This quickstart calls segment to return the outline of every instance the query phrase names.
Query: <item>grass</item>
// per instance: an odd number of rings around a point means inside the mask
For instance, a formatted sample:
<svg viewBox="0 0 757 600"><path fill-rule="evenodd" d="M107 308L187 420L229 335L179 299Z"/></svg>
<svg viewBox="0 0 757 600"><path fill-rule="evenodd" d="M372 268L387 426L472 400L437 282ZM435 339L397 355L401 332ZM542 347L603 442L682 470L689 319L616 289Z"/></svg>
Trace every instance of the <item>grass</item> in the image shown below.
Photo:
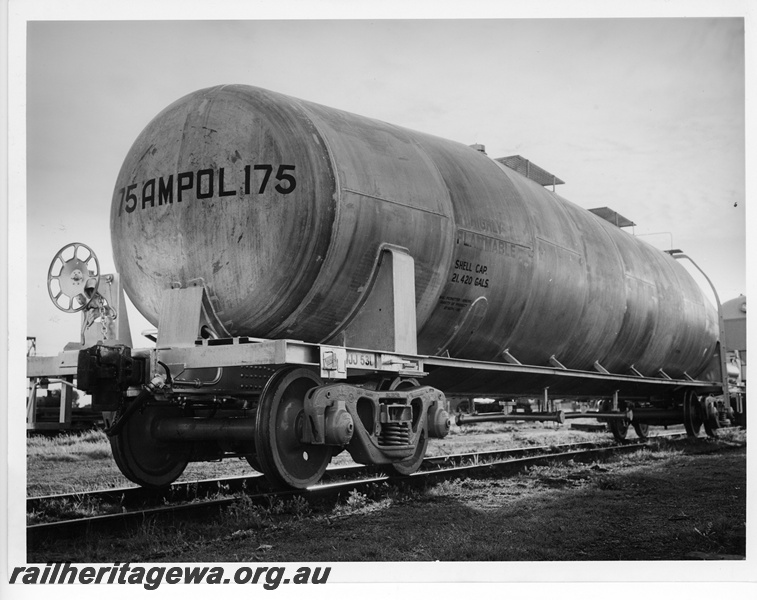
<svg viewBox="0 0 757 600"><path fill-rule="evenodd" d="M734 551L743 553L742 545L746 535L746 523L729 517L718 516L713 519L696 524L688 534L692 544L701 548L703 552L710 554L721 554Z"/></svg>
<svg viewBox="0 0 757 600"><path fill-rule="evenodd" d="M38 512L32 512L27 514L27 525L56 520L64 520L82 518L96 516L104 513L104 508L97 499L84 496L71 500L62 500L58 499L52 500L46 503L44 511Z"/></svg>
<svg viewBox="0 0 757 600"><path fill-rule="evenodd" d="M122 487L135 485L123 476L114 462L107 435L101 429L59 435L54 437L40 436L27 437L27 497L35 496ZM185 481L224 476L247 475L254 473L245 459L208 463L191 463L180 479Z"/></svg>
<svg viewBox="0 0 757 600"><path fill-rule="evenodd" d="M64 560L108 562L126 557L147 561L378 561L438 561L684 560L694 558L743 556L745 551L745 495L744 446L715 443L721 452L702 453L701 446L710 447L710 442L702 441L682 448L667 444L600 462L570 462L532 467L515 477L499 479L458 479L419 489L378 484L366 492L353 491L335 504L312 505L303 499L274 500L267 506L257 506L244 496L217 517L200 522L146 523L126 535L83 540L75 545L57 542L29 557L35 561Z"/></svg>
<svg viewBox="0 0 757 600"><path fill-rule="evenodd" d="M88 431L63 434L54 437L40 436L33 436L27 439L27 459L39 459L51 461L74 462L84 460L96 460L112 458L111 451L107 436L102 430L88 430Z"/></svg>
<svg viewBox="0 0 757 600"><path fill-rule="evenodd" d="M613 456L600 462L572 462L535 466L509 479L454 479L424 489L404 488L381 483L367 491L350 493L335 504L310 504L303 497L257 506L244 496L216 517L190 522L146 522L128 533L88 537L74 543L53 539L46 547L31 552L28 559L37 562L72 560L78 562L110 562L116 560L207 562L206 561L519 561L519 560L684 560L693 558L744 556L746 512L745 431L728 430L715 440L661 441L632 453ZM83 456L99 447L108 447L102 433L63 436L47 445L30 440L35 457L55 456L70 453ZM103 459L70 462L36 457L32 462L49 465L55 478L63 467L85 465L88 472L98 465L107 468L113 461ZM472 435L499 438L496 445L524 446L522 438L487 423ZM553 430L523 429L534 445L549 445L566 441L555 437ZM458 452L467 437L454 432L433 449L436 455L445 453L441 443ZM59 507L61 511L84 511L97 509L88 505ZM608 437L577 431L595 441Z"/></svg>

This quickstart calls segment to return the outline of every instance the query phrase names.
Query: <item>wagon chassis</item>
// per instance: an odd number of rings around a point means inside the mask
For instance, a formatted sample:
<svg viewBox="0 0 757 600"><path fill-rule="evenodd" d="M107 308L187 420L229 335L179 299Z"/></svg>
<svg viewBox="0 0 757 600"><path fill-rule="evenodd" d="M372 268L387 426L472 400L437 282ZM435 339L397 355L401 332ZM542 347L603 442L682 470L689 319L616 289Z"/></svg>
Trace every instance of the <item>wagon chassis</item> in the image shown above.
<svg viewBox="0 0 757 600"><path fill-rule="evenodd" d="M135 355L149 355L151 364L158 366L160 362L185 369L294 365L318 369L322 377L329 379L345 379L370 373L388 374L403 377L422 377L439 368L485 371L509 374L519 374L547 378L555 382L566 380L600 382L604 388L665 389L695 388L702 392L715 392L721 389L717 383L690 379L654 378L641 375L627 375L542 366L459 359L448 357L413 355L310 343L294 340L269 340L243 336L231 338L197 340L194 347L171 347L135 351ZM76 376L79 350L68 350L54 356L28 357L28 377L59 376ZM357 362L363 366L350 366Z"/></svg>
<svg viewBox="0 0 757 600"><path fill-rule="evenodd" d="M443 437L449 428L444 395L432 386L421 386L437 372L486 373L496 386L510 378L542 382L544 397L540 410L527 415L517 413L489 416L489 420L531 420L563 422L572 416L595 417L608 421L614 434L622 439L629 425L681 423L688 408L691 434L706 422L699 407L703 396L719 389L709 382L571 370L563 368L468 360L349 348L291 340L264 340L244 337L197 340L192 347L166 347L129 352L125 347L101 344L79 351L64 351L56 357L30 357L28 376L84 379L93 397L93 407L104 412L110 431L115 460L128 477L147 487L162 487L177 478L189 461L243 456L278 483L291 487L307 487L319 479L333 455L347 447L358 462L390 465L399 473L408 474L421 463L429 436ZM137 379L151 382L142 385L133 380L117 401L80 369L83 354L107 358L114 348L119 359L145 364ZM567 382L610 394L600 412L569 414L551 409L549 388L559 389ZM273 388L286 395L293 381L299 381L295 412L317 417L306 420L321 427L291 427L292 423L268 415L267 424L259 407ZM689 399L681 409L628 408L628 399L670 398L680 394ZM407 423L408 436L393 448L380 446L381 427L390 423ZM362 397L385 410L372 419L356 407ZM411 406L414 401L419 404L414 430ZM312 388L317 392L306 399L302 396ZM466 423L465 415L458 415L458 423ZM105 372L110 373L115 365L105 365ZM362 434L352 440L355 429Z"/></svg>

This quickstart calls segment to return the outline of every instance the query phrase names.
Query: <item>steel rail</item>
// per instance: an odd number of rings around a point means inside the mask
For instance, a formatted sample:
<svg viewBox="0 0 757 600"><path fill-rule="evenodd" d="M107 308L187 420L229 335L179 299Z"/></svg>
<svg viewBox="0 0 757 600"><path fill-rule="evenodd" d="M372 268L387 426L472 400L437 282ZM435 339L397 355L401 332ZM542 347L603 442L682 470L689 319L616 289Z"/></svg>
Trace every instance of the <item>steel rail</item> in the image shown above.
<svg viewBox="0 0 757 600"><path fill-rule="evenodd" d="M106 504L117 504L119 508L143 506L149 504L159 504L165 501L177 501L198 499L220 493L235 493L240 492L255 493L267 491L271 486L262 474L233 476L172 483L167 489L155 490L134 486L28 497L26 507L27 513L43 510L48 504L75 504L90 501ZM472 452L450 455L426 456L420 468L421 471L452 465L467 463L487 462L537 453L544 453L558 449L574 449L599 447L614 443L608 440L570 443L564 444L535 446ZM381 465L348 465L328 467L320 483L329 483L351 477L371 476L384 472ZM672 434L660 434L660 438Z"/></svg>
<svg viewBox="0 0 757 600"><path fill-rule="evenodd" d="M265 505L275 498L283 501L296 497L303 497L309 501L335 500L352 491L366 491L379 484L394 482L401 485L424 486L441 481L461 477L491 477L518 472L526 467L574 459L588 460L615 453L631 452L647 447L650 441L659 438L683 438L686 434L676 433L651 437L647 441L601 446L591 443L574 444L572 450L551 446L552 452L538 452L532 455L525 455L530 448L517 449L522 456L496 459L490 462L468 459L469 464L459 464L467 461L463 457L473 457L485 454L506 454L507 450L488 453L470 453L437 459L456 459L452 464L436 463L436 467L417 472L407 476L380 474L356 480L324 482L305 490L263 491L245 495L249 502ZM172 505L167 505L83 518L36 524L27 526L27 548L31 549L49 538L75 537L98 531L114 531L137 526L154 518L170 516L189 518L196 515L207 519L209 512L216 512L239 501L240 496L230 496ZM575 448L580 445L593 447ZM554 452L555 447L562 451Z"/></svg>

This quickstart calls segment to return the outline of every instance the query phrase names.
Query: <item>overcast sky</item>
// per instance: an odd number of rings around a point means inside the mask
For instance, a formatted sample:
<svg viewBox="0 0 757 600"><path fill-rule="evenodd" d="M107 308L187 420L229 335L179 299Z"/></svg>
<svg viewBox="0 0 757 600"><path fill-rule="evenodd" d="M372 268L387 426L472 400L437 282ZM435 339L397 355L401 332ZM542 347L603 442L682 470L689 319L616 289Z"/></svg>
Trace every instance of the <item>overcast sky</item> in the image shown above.
<svg viewBox="0 0 757 600"><path fill-rule="evenodd" d="M66 341L79 339L79 318L56 310L46 292L48 263L61 246L77 240L93 247L105 273L113 269L108 218L113 188L122 160L141 129L165 106L195 89L223 83L251 84L465 143L482 143L491 157L521 154L567 182L556 191L584 208L609 206L638 224L633 231L660 248L683 248L710 274L723 300L745 293L744 110L744 21L737 18L666 19L426 20L119 22L29 22L27 33L27 231L28 335L36 336L40 353L58 352ZM133 330L141 331L149 325L132 314Z"/></svg>

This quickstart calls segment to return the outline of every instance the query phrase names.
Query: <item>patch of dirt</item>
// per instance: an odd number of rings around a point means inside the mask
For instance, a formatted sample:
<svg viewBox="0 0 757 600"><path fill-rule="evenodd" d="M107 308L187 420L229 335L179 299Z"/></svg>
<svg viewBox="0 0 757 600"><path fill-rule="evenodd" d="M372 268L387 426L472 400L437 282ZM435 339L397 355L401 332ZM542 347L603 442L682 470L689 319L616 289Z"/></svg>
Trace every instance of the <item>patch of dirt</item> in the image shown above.
<svg viewBox="0 0 757 600"><path fill-rule="evenodd" d="M265 560L286 561L408 561L635 560L683 560L695 553L745 555L746 482L745 450L719 454L675 456L652 464L615 465L607 473L577 466L560 476L531 473L508 479L467 480L433 488L416 499L338 520L322 519L294 527L284 535L262 533L255 542L271 545ZM195 560L226 551L241 555L250 547L243 543L229 547L206 547L199 554L181 559Z"/></svg>

